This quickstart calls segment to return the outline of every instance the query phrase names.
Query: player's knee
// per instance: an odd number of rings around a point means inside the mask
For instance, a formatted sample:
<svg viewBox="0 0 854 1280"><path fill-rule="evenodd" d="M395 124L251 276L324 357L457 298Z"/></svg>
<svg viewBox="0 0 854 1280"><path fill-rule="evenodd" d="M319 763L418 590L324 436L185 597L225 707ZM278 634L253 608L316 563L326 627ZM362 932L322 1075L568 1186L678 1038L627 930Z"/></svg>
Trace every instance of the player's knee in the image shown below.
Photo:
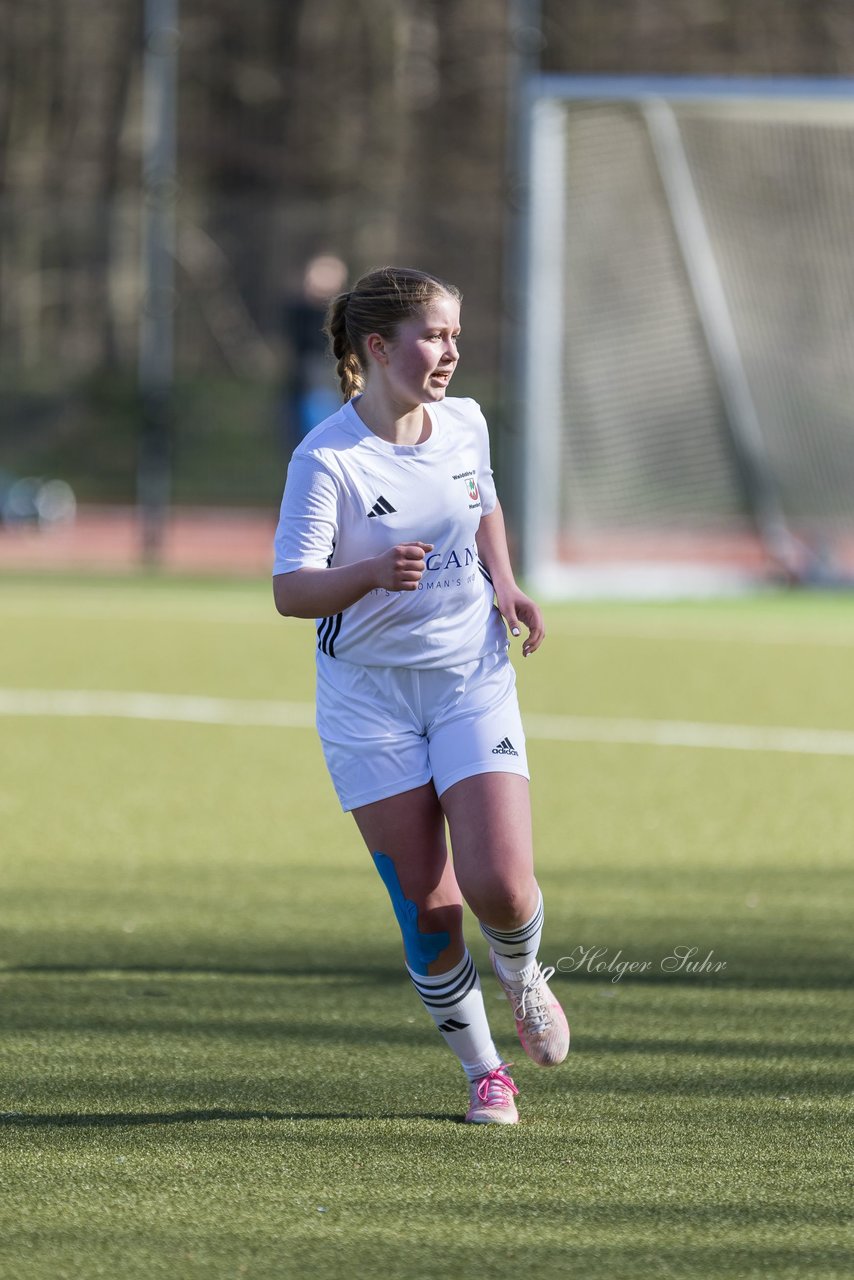
<svg viewBox="0 0 854 1280"><path fill-rule="evenodd" d="M444 905L442 906L422 906L418 913L418 923L419 931L424 934L444 933L448 935L452 946L461 940L463 935L463 909L461 905Z"/></svg>
<svg viewBox="0 0 854 1280"><path fill-rule="evenodd" d="M393 860L384 853L374 852L372 856L377 869L387 889L402 934L407 963L413 972L426 976L430 967L452 943L452 930L442 927L441 913L447 912L450 908L437 908L420 913L418 904L405 897Z"/></svg>
<svg viewBox="0 0 854 1280"><path fill-rule="evenodd" d="M512 880L499 876L492 877L478 885L474 894L468 898L469 905L478 919L487 921L492 927L501 930L514 930L528 921L536 904L536 885Z"/></svg>

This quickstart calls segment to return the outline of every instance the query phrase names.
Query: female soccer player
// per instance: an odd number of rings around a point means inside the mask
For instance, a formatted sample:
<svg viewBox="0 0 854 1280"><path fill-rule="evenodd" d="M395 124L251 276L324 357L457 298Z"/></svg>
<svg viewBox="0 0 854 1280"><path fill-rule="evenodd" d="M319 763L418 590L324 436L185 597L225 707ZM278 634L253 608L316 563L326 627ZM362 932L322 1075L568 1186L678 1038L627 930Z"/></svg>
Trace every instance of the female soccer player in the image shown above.
<svg viewBox="0 0 854 1280"><path fill-rule="evenodd" d="M458 358L460 295L452 285L418 271L388 267L371 272L331 302L327 324L345 404L308 434L290 461L275 544L274 599L280 614L317 620L317 723L327 765L343 809L352 813L390 896L403 937L406 968L424 1005L471 1082L468 1122L513 1124L518 1120L514 1083L489 1031L478 975L461 932L464 899L489 941L491 965L512 1006L520 1042L536 1064L553 1066L565 1058L570 1043L567 1021L537 960L543 922L542 897L534 876L527 762L505 621L515 637L525 624L524 657L536 652L545 635L540 610L515 584L491 469L486 422L474 400L445 398ZM454 863L445 844L448 822Z"/></svg>

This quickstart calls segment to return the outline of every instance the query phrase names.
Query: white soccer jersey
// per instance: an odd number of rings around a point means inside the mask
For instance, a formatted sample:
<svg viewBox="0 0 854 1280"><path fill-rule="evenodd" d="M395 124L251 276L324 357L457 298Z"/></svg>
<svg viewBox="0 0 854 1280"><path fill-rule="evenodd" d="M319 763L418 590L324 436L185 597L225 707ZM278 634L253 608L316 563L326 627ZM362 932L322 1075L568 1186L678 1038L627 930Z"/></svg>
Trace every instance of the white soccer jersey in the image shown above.
<svg viewBox="0 0 854 1280"><path fill-rule="evenodd" d="M274 575L309 567L337 567L377 556L396 544L417 541L434 545L417 591L394 593L377 588L338 615L318 621L318 648L329 656L368 666L438 667L465 663L507 646L507 632L494 602L491 580L478 558L475 538L481 517L492 511L496 503L486 421L473 399L447 399L426 405L433 426L429 440L413 446L393 445L371 432L358 417L352 400L316 427L295 450L289 466L275 542Z"/></svg>

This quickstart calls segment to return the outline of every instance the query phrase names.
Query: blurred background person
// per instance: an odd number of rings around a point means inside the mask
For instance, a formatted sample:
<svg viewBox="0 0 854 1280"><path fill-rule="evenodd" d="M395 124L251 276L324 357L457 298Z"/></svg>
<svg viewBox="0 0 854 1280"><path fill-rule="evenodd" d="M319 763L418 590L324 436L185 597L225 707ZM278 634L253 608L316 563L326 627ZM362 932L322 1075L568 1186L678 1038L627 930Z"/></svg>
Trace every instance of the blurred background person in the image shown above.
<svg viewBox="0 0 854 1280"><path fill-rule="evenodd" d="M327 342L323 330L328 302L345 288L348 274L346 262L334 254L324 253L312 257L304 268L301 292L285 300L282 312L282 325L284 337L284 376L279 408L279 434L282 447L288 456L310 430L339 407L334 368L329 356Z"/></svg>

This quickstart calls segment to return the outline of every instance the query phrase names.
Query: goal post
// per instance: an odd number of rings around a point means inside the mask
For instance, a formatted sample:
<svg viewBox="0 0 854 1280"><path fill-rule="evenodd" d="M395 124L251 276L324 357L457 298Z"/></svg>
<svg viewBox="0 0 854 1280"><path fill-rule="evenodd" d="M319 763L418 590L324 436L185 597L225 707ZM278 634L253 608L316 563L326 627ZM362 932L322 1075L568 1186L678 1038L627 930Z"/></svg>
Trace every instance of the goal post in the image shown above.
<svg viewBox="0 0 854 1280"><path fill-rule="evenodd" d="M522 348L519 529L525 578L546 594L667 594L735 589L776 576L792 581L839 580L854 566L854 217L854 80L612 77L535 75L525 85L526 210L522 238Z"/></svg>

